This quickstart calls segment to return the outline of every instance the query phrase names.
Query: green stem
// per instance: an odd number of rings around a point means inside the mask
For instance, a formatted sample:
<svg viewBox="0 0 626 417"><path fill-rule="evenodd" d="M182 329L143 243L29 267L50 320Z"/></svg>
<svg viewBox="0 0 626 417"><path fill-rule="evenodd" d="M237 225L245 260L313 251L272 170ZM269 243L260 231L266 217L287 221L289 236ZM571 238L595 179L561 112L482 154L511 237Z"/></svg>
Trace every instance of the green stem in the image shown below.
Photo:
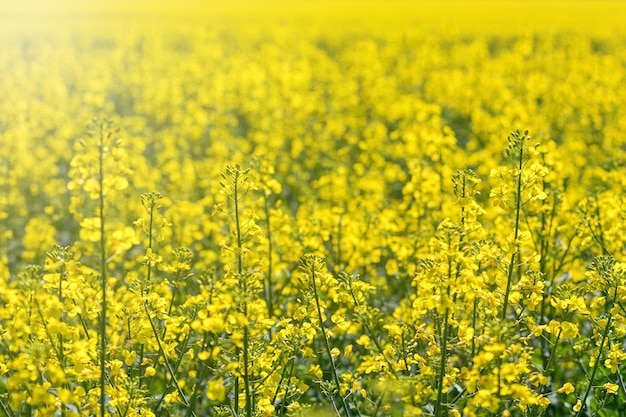
<svg viewBox="0 0 626 417"><path fill-rule="evenodd" d="M169 380L166 385L161 396L157 402L154 407L154 412L158 415L157 411L158 411L161 405L164 400L171 385L172 381ZM187 334L187 335L183 343L180 352L186 352L188 344L191 334L191 332ZM173 369L174 373L176 373L182 361L182 355L179 357L177 362ZM191 409L189 410L193 410L193 403ZM195 400L195 394L193 399L191 400Z"/></svg>
<svg viewBox="0 0 626 417"><path fill-rule="evenodd" d="M374 410L372 413L372 417L374 417L378 416L378 413L381 407L385 396L385 392L383 392L381 396L376 403L376 405Z"/></svg>
<svg viewBox="0 0 626 417"><path fill-rule="evenodd" d="M89 334L89 330L86 322L82 314L78 313L77 315L78 317L84 332L87 339L88 340L92 339L91 338L91 335ZM79 305L74 300L74 304L77 306Z"/></svg>
<svg viewBox="0 0 626 417"><path fill-rule="evenodd" d="M238 275L242 281L243 297L243 313L247 318L247 301L245 297L247 297L247 284L246 279L243 275L243 260L242 249L243 249L241 228L239 216L239 183L241 176L239 169L235 170L233 185L234 191L233 195L235 208L235 219L237 246L237 267ZM245 397L245 413L246 417L252 417L252 402L250 385L249 364L249 330L248 325L244 325L243 334L243 368L244 373L243 378Z"/></svg>
<svg viewBox="0 0 626 417"><path fill-rule="evenodd" d="M405 334L404 329L403 329L400 336L401 336L401 354L405 365L406 375L408 375L412 376L411 367L409 364L408 356L407 351L407 344L405 338Z"/></svg>
<svg viewBox="0 0 626 417"><path fill-rule="evenodd" d="M560 340L561 335L562 331L560 328L555 339L549 355L543 369L544 374L549 374L549 369L550 367ZM541 408L538 415L539 417L543 416L547 409L548 408ZM547 391L547 388L545 385L540 392L543 396ZM534 409L537 406L533 406ZM542 344L543 346L543 341Z"/></svg>
<svg viewBox="0 0 626 417"><path fill-rule="evenodd" d="M513 275L515 261L518 249L517 246L517 240L519 235L520 217L522 202L522 181L523 155L523 141L520 145L519 154L517 182L516 201L516 212L513 244L516 245L511 256L508 268L506 288L505 292L501 317L504 322L506 318L509 298Z"/></svg>
<svg viewBox="0 0 626 417"><path fill-rule="evenodd" d="M441 348L439 369L437 385L437 399L435 406L434 417L441 417L444 394L444 379L446 371L447 353L448 325L449 317L449 309L447 306L444 313L444 319L443 326L441 330ZM451 278L452 268L451 259L448 263L448 277ZM449 284L446 291L446 295L448 298L450 291Z"/></svg>
<svg viewBox="0 0 626 417"><path fill-rule="evenodd" d="M266 217L266 221L268 246L268 267L265 294L266 292L266 298L268 314L268 318L272 318L274 314L273 299L272 276L272 268L273 264L272 255L273 246L271 232L270 214L268 198L265 195L264 202L264 209ZM271 341L272 332L271 328L268 333Z"/></svg>
<svg viewBox="0 0 626 417"><path fill-rule="evenodd" d="M392 373L397 379L398 375L392 364L386 355L378 339L374 334L374 332L371 326L364 316L359 315L360 321L364 326L368 335L375 345L378 351L381 355L385 361L391 373ZM351 284L349 284L349 291L354 303L355 303L355 307L359 307L361 305L358 301ZM406 365L406 359L405 362Z"/></svg>
<svg viewBox="0 0 626 417"><path fill-rule="evenodd" d="M290 367L293 369L293 364L294 360L293 359L289 360L282 370L280 379L277 385L272 398L272 404L276 403L281 388L283 383L286 379L287 372ZM289 390L289 382L290 376L285 385L285 392L283 400L281 404L280 410L278 410L278 414L281 415L283 414L283 410L286 405L285 404Z"/></svg>
<svg viewBox="0 0 626 417"><path fill-rule="evenodd" d="M155 207L156 203L153 195L149 195L148 200L149 204L146 208L148 212L149 220L148 236L149 238L147 250L149 248L152 252L153 238L153 214ZM141 387L145 370L143 364L143 360L145 348L144 344L141 344L140 349L139 375L140 381L139 386ZM147 265L146 280L148 283L151 281L152 271L152 261L148 259ZM144 295L144 288L142 285L140 291L142 298ZM149 389L153 380L152 378L148 383L148 389ZM158 365L158 354L154 363Z"/></svg>
<svg viewBox="0 0 626 417"><path fill-rule="evenodd" d="M558 332L551 350L545 367L544 368L544 372L548 373L557 347L560 340L562 330L560 328Z"/></svg>
<svg viewBox="0 0 626 417"><path fill-rule="evenodd" d="M237 270L240 275L243 271L243 259L241 251L242 247L242 237L239 218L239 199L238 192L240 177L240 172L237 170L235 173L233 184L234 188L234 193L233 197L235 208L234 212L235 216L236 229L237 249L238 249L237 256Z"/></svg>
<svg viewBox="0 0 626 417"><path fill-rule="evenodd" d="M447 359L447 344L448 328L449 310L447 307L444 314L444 321L442 335L440 361L440 367L437 384L438 389L437 396L437 400L435 404L435 417L439 417L441 414L441 409L443 401L444 391L443 383L444 381L446 361Z"/></svg>
<svg viewBox="0 0 626 417"><path fill-rule="evenodd" d="M336 260L335 269L337 272L341 270L341 265L342 253L341 249L342 239L342 219L343 215L340 215L338 220L337 229L337 241Z"/></svg>
<svg viewBox="0 0 626 417"><path fill-rule="evenodd" d="M472 337L471 348L471 352L470 363L474 364L473 363L473 360L475 356L476 352L476 324L478 304L479 300L475 293L474 295L475 299L474 297L472 316L472 328L474 332L473 336Z"/></svg>
<svg viewBox="0 0 626 417"><path fill-rule="evenodd" d="M351 415L350 411L344 398L340 393L341 388L330 346L327 336L320 304L315 273L315 261L310 266L311 277L318 316L318 318L326 352L329 358L331 367L332 375L336 386L337 392L341 400L342 404L347 416L350 417Z"/></svg>
<svg viewBox="0 0 626 417"><path fill-rule="evenodd" d="M7 407L4 401L0 400L0 407L7 417L14 417L14 415L11 409Z"/></svg>
<svg viewBox="0 0 626 417"><path fill-rule="evenodd" d="M602 352L611 327L612 316L611 309L608 309L608 316L606 325L603 331L601 342L591 375L584 395L582 399L582 405L580 409L577 413L575 417L579 417L585 407L586 401L591 391L597 370L601 361ZM614 291L613 300L616 300L619 286L616 285Z"/></svg>
<svg viewBox="0 0 626 417"><path fill-rule="evenodd" d="M44 328L47 337L49 342L52 347L53 348L58 360L61 361L62 355L58 348L54 342L54 340L51 335L48 328L46 319L44 317L39 300L35 301L35 302L38 314Z"/></svg>
<svg viewBox="0 0 626 417"><path fill-rule="evenodd" d="M244 389L246 398L245 411L247 417L252 417L252 401L250 385L249 365L249 327L246 325L243 330L244 331L243 342L243 350L244 372Z"/></svg>
<svg viewBox="0 0 626 417"><path fill-rule="evenodd" d="M191 406L186 416L189 417L196 406L196 402L201 398L200 391L201 387L201 383L207 379L206 373L209 367L204 366L196 374L196 378L194 383L194 387L192 395L190 398ZM207 334L205 333L202 344L202 351L207 350L208 346L207 338ZM181 356L179 359L174 370L177 371L179 365L181 361ZM159 405L165 396L165 392L164 392L159 403ZM181 351L184 352L185 348Z"/></svg>
<svg viewBox="0 0 626 417"><path fill-rule="evenodd" d="M296 341L298 342L292 348L292 354L283 368L283 370L281 373L281 377L278 383L272 399L272 404L276 404L277 399L280 392L281 387L284 381L286 381L285 383L284 394L280 409L277 411L277 415L284 415L286 406L287 406L287 401L289 397L290 385L289 385L292 377L295 364L295 359L296 355L300 350L300 341ZM299 323L300 327L302 324L302 319ZM289 371L287 375L286 374L288 367Z"/></svg>
<svg viewBox="0 0 626 417"><path fill-rule="evenodd" d="M585 407L586 401L591 391L599 363L601 362L601 357L604 344L608 336L612 318L612 316L609 312L609 314L606 325L603 331L601 342L596 360L593 367L592 371L586 390L582 399L582 405L580 409L577 413L575 417L579 417Z"/></svg>
<svg viewBox="0 0 626 417"><path fill-rule="evenodd" d="M152 329L153 333L158 345L159 351L162 356L167 370L179 394L184 405L190 410L190 405L183 391L178 382L174 371L166 355L164 350L157 330L153 322L148 309L147 302L144 302L144 309L146 313L147 317ZM195 417L195 413L191 409L191 415Z"/></svg>
<svg viewBox="0 0 626 417"><path fill-rule="evenodd" d="M104 208L104 136L103 127L101 127L100 133L99 152L98 171L99 193L100 240L100 265L102 298L101 299L101 313L99 326L100 340L100 413L101 417L105 417L106 395L105 385L106 347L107 342L106 337L107 303L107 282L106 259L105 223Z"/></svg>
<svg viewBox="0 0 626 417"><path fill-rule="evenodd" d="M63 261L59 274L59 289L58 287L59 295L59 301L62 307L61 319L61 323L64 323L65 313L62 286L63 278L65 274L65 264ZM59 343L59 351L60 355L59 359L61 367L64 369L65 362L64 357L64 344L63 335L59 333L58 337ZM64 414L64 409L62 413Z"/></svg>

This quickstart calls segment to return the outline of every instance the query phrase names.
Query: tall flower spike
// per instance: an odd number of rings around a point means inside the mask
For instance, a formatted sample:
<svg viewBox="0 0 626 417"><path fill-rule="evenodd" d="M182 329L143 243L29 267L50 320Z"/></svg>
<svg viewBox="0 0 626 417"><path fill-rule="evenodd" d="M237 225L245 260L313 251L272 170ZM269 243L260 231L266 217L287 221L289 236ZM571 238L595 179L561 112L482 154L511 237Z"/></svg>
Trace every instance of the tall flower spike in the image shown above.
<svg viewBox="0 0 626 417"><path fill-rule="evenodd" d="M529 159L529 155L526 154L526 144L530 139L528 130L525 130L522 135L519 130L514 131L508 137L508 145L505 151L505 155L509 158L511 162L517 163L520 160L524 162Z"/></svg>
<svg viewBox="0 0 626 417"><path fill-rule="evenodd" d="M457 198L457 204L463 207L467 205L469 201L468 200L475 197L479 192L477 189L478 185L481 181L472 169L467 169L463 170L458 170L452 175L452 179L454 187L454 193Z"/></svg>

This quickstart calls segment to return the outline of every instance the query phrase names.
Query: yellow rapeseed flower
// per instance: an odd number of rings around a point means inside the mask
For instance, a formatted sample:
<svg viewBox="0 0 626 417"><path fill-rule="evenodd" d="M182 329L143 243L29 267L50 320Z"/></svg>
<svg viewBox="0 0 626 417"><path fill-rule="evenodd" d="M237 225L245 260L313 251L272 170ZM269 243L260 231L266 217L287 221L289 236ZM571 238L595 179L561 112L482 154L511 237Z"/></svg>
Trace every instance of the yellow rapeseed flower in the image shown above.
<svg viewBox="0 0 626 417"><path fill-rule="evenodd" d="M207 398L212 401L217 401L219 402L223 401L226 395L226 389L221 378L216 380L212 380L207 383L207 387L206 394Z"/></svg>
<svg viewBox="0 0 626 417"><path fill-rule="evenodd" d="M575 390L574 386L569 382L566 382L562 387L557 390L558 393L563 393L567 395L568 395L574 392Z"/></svg>

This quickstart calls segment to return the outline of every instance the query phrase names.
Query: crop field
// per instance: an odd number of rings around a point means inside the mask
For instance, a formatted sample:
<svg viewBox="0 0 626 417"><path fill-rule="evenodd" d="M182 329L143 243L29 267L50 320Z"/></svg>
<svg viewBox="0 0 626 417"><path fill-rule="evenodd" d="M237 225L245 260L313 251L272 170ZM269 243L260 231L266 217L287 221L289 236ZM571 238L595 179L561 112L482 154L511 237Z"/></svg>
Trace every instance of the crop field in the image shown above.
<svg viewBox="0 0 626 417"><path fill-rule="evenodd" d="M0 416L289 417L487 417L626 417L626 1L244 1L53 1L0 2Z"/></svg>

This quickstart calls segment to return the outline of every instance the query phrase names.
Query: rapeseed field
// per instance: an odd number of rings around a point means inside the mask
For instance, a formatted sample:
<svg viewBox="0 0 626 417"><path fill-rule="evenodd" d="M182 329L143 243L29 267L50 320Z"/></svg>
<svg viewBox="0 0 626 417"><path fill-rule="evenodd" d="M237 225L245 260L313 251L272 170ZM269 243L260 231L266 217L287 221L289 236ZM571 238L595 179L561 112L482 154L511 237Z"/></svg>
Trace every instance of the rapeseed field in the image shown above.
<svg viewBox="0 0 626 417"><path fill-rule="evenodd" d="M0 416L51 416L394 417L626 416L626 3L615 1L267 1L30 1L0 4Z"/></svg>

